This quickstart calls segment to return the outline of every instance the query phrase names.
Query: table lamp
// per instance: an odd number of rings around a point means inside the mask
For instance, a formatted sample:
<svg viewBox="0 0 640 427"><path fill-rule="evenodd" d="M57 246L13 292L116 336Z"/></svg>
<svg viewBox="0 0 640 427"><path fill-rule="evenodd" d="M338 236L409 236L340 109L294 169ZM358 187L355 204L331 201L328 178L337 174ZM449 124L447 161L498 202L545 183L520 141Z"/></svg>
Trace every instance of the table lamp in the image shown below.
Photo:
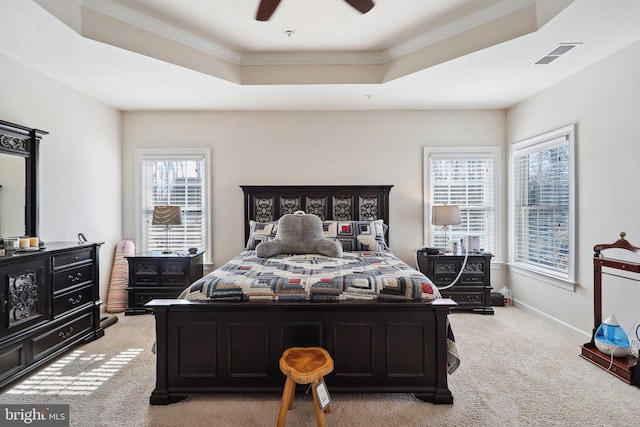
<svg viewBox="0 0 640 427"><path fill-rule="evenodd" d="M171 225L182 225L181 208L178 206L155 206L154 208L152 220L152 225L164 225L166 230L167 242L166 249L161 252L164 254L168 254L173 252L169 248L169 231Z"/></svg>
<svg viewBox="0 0 640 427"><path fill-rule="evenodd" d="M433 225L439 225L443 226L445 234L445 252L449 245L447 234L447 231L450 225L456 225L461 224L460 210L458 205L434 205L432 208L432 214L431 221Z"/></svg>

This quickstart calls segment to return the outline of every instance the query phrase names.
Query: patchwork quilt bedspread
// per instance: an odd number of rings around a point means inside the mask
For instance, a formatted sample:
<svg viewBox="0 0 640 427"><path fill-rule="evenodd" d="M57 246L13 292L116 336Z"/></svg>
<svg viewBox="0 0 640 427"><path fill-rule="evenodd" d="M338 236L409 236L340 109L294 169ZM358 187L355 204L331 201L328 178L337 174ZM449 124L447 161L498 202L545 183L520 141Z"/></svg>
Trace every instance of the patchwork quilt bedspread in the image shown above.
<svg viewBox="0 0 640 427"><path fill-rule="evenodd" d="M195 282L182 292L180 298L196 300L276 301L281 300L370 300L393 299L433 300L441 297L439 291L428 278L399 259L390 251L371 251L344 252L342 258L332 258L316 254L288 255L281 254L270 258L257 258L255 250L245 250L224 265ZM452 374L459 365L460 359L451 326L447 324L447 371Z"/></svg>
<svg viewBox="0 0 640 427"><path fill-rule="evenodd" d="M257 258L255 250L245 250L226 264L200 279L183 292L182 298L201 300L266 300L270 301L285 300L362 300L389 299L432 300L440 297L439 291L427 277L400 260L391 251L368 252L370 251L345 252L341 258L332 258L316 254L290 255L280 255L269 258Z"/></svg>

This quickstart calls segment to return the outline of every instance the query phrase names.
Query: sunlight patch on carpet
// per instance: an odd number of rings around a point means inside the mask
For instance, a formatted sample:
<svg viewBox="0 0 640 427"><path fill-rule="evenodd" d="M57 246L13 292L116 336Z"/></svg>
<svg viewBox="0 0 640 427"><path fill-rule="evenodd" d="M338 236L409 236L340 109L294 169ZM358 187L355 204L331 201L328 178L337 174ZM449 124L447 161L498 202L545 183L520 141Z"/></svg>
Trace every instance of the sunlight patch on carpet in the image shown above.
<svg viewBox="0 0 640 427"><path fill-rule="evenodd" d="M55 361L40 371L5 392L6 394L33 395L57 395L62 396L89 395L117 373L143 351L143 349L129 349L123 351L107 360L105 354L91 354L85 355L83 350L77 350L62 358ZM78 369L85 368L81 372L74 374ZM99 367L91 368L98 363Z"/></svg>

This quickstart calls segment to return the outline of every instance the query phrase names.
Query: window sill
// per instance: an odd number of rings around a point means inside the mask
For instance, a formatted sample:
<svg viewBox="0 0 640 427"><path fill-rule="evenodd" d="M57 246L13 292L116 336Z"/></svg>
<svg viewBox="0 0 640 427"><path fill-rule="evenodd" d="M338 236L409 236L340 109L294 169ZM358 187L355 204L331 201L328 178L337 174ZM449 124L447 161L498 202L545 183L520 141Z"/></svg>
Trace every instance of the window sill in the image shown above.
<svg viewBox="0 0 640 427"><path fill-rule="evenodd" d="M512 272L552 285L575 293L576 282L575 282L546 273L528 266L524 268L521 264L517 264L507 263Z"/></svg>

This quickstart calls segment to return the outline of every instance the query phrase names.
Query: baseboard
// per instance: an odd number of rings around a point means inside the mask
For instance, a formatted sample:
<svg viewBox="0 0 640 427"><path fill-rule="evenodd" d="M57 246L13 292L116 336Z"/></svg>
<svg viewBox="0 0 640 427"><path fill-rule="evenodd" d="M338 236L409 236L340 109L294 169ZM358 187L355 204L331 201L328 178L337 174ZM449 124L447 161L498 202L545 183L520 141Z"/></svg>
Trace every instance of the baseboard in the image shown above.
<svg viewBox="0 0 640 427"><path fill-rule="evenodd" d="M513 300L514 306L521 309L562 330L582 340L582 342L587 342L591 340L591 333L587 333L572 326L529 305L515 298Z"/></svg>

